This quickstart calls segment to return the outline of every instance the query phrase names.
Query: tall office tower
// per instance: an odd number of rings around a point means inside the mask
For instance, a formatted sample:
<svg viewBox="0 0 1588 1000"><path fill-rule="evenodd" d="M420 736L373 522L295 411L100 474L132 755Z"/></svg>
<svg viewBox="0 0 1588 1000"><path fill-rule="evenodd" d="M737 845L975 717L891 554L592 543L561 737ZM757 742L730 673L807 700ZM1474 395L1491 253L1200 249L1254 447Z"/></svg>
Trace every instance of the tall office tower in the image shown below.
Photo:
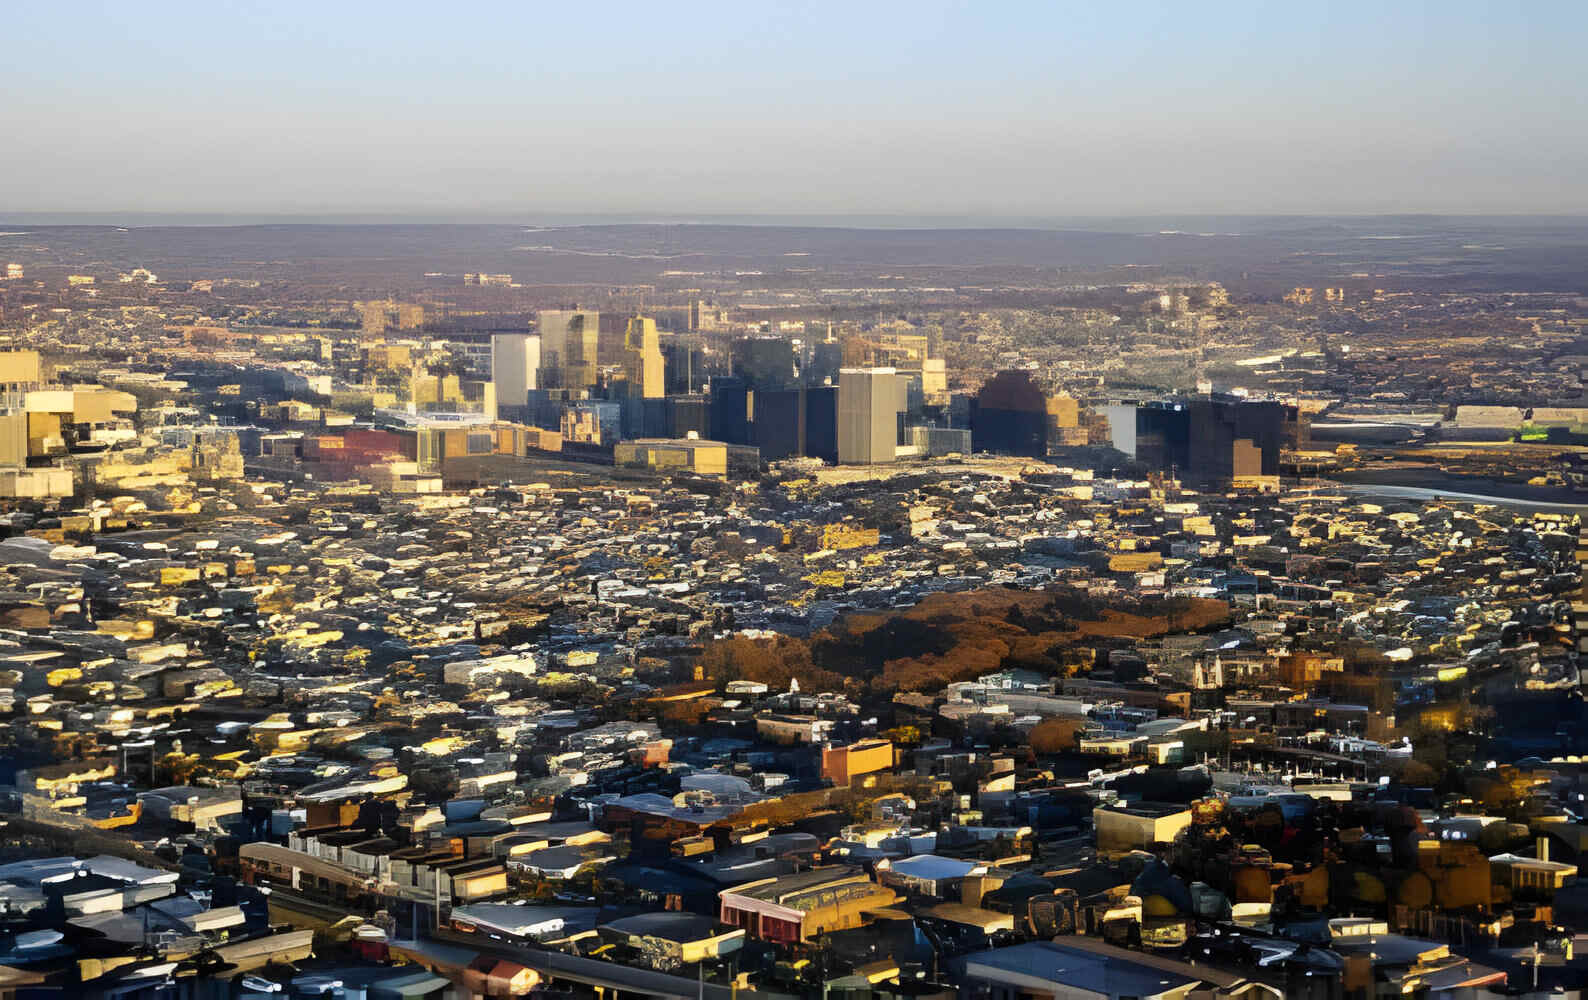
<svg viewBox="0 0 1588 1000"><path fill-rule="evenodd" d="M804 411L804 455L833 464L838 462L837 402L838 387L829 385L812 385L804 389L805 404Z"/></svg>
<svg viewBox="0 0 1588 1000"><path fill-rule="evenodd" d="M632 314L604 311L599 314L596 362L599 368L621 367L625 362L628 328Z"/></svg>
<svg viewBox="0 0 1588 1000"><path fill-rule="evenodd" d="M822 341L813 345L811 365L805 373L806 384L817 385L828 383L836 385L842 365L842 344L837 341Z"/></svg>
<svg viewBox="0 0 1588 1000"><path fill-rule="evenodd" d="M1108 444L1132 460L1136 459L1137 447L1136 430L1137 420L1136 413L1137 405L1134 401L1107 404L1101 407L1103 421L1106 423L1109 437Z"/></svg>
<svg viewBox="0 0 1588 1000"><path fill-rule="evenodd" d="M706 397L698 395L672 395L665 398L668 425L666 436L674 438L687 438L692 431L700 439L711 439L710 413Z"/></svg>
<svg viewBox="0 0 1588 1000"><path fill-rule="evenodd" d="M971 424L974 451L1034 457L1047 455L1047 416L1045 395L1028 372L1020 371L1005 371L997 374L986 382L972 403Z"/></svg>
<svg viewBox="0 0 1588 1000"><path fill-rule="evenodd" d="M623 368L631 384L643 398L660 398L665 394L664 381L664 363L660 348L659 336L654 319L637 317L629 321L624 341Z"/></svg>
<svg viewBox="0 0 1588 1000"><path fill-rule="evenodd" d="M919 371L896 369L901 393L903 411L911 422L917 420L923 415L925 404L925 395L922 388L922 377Z"/></svg>
<svg viewBox="0 0 1588 1000"><path fill-rule="evenodd" d="M709 398L711 439L730 444L751 444L749 416L750 396L748 387L742 378L730 376L717 376L710 379Z"/></svg>
<svg viewBox="0 0 1588 1000"><path fill-rule="evenodd" d="M743 377L753 390L782 389L794 384L795 376L793 344L786 339L775 337L754 337L737 339L732 346L732 374Z"/></svg>
<svg viewBox="0 0 1588 1000"><path fill-rule="evenodd" d="M837 398L838 459L841 464L893 463L898 443L903 400L895 368L874 368L845 368L840 371Z"/></svg>
<svg viewBox="0 0 1588 1000"><path fill-rule="evenodd" d="M498 406L511 415L527 407L529 391L538 388L537 378L541 362L541 336L529 333L498 333L492 335L490 347L490 378L496 385Z"/></svg>
<svg viewBox="0 0 1588 1000"><path fill-rule="evenodd" d="M1135 408L1135 458L1153 469L1172 473L1178 478L1185 476L1192 461L1190 446L1192 431L1190 413L1184 401L1172 400L1143 403Z"/></svg>
<svg viewBox="0 0 1588 1000"><path fill-rule="evenodd" d="M805 391L801 388L757 389L753 394L754 419L752 433L762 458L768 461L775 461L793 456L806 454L805 429Z"/></svg>
<svg viewBox="0 0 1588 1000"><path fill-rule="evenodd" d="M538 313L537 325L541 338L541 374L538 381L541 387L574 390L587 389L596 384L600 317L598 312L578 310L544 310Z"/></svg>
<svg viewBox="0 0 1588 1000"><path fill-rule="evenodd" d="M688 395L700 393L706 385L706 355L703 347L692 338L688 339L674 337L661 345L661 350L664 360L664 387L668 395Z"/></svg>
<svg viewBox="0 0 1588 1000"><path fill-rule="evenodd" d="M1283 410L1282 449L1301 451L1308 450L1311 446L1311 415L1294 404L1282 404Z"/></svg>
<svg viewBox="0 0 1588 1000"><path fill-rule="evenodd" d="M1060 393L1047 398L1046 415L1047 443L1050 455L1058 446L1084 446L1091 441L1087 428L1082 424L1079 402L1076 398L1066 393Z"/></svg>
<svg viewBox="0 0 1588 1000"><path fill-rule="evenodd" d="M1202 487L1219 487L1278 477L1280 453L1302 431L1295 408L1273 401L1214 395L1185 399L1116 404L1105 408L1113 446L1151 469L1174 474L1178 478Z"/></svg>
<svg viewBox="0 0 1588 1000"><path fill-rule="evenodd" d="M1238 479L1247 480L1257 477L1273 477L1279 475L1279 456L1284 444L1288 414L1284 405L1276 401L1254 400L1215 396L1191 400L1188 406L1190 430L1188 446L1189 478L1203 484L1222 485Z"/></svg>

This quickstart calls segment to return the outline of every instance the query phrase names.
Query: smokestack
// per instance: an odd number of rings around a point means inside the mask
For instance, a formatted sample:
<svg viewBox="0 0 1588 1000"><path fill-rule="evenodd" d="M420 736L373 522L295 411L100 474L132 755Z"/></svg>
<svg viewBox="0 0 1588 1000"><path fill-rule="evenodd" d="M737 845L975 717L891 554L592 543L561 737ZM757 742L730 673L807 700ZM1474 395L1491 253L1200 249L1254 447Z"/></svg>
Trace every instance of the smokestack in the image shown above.
<svg viewBox="0 0 1588 1000"><path fill-rule="evenodd" d="M1536 841L1536 858L1541 861L1549 861L1549 844L1547 836L1539 836Z"/></svg>

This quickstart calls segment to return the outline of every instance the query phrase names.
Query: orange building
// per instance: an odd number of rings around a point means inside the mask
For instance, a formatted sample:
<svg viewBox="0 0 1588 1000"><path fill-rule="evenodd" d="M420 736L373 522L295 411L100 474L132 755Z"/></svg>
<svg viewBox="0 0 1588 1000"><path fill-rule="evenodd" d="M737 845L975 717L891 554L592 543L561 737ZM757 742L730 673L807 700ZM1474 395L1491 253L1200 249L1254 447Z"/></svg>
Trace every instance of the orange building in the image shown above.
<svg viewBox="0 0 1588 1000"><path fill-rule="evenodd" d="M1328 658L1314 653L1292 653L1278 657L1277 671L1280 682L1286 686L1308 688L1319 683L1325 673L1343 673L1344 661L1340 658Z"/></svg>
<svg viewBox="0 0 1588 1000"><path fill-rule="evenodd" d="M821 776L839 787L849 786L857 777L891 770L894 762L893 746L890 740L863 740L846 746L837 746L825 748L822 753Z"/></svg>

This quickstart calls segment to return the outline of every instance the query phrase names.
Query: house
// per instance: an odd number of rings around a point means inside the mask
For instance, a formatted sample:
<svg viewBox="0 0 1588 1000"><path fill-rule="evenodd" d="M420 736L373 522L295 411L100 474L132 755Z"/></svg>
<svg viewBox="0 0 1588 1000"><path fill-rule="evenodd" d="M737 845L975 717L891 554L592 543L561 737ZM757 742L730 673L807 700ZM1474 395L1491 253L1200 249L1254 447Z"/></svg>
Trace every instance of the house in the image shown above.
<svg viewBox="0 0 1588 1000"><path fill-rule="evenodd" d="M525 966L489 955L480 955L462 973L463 984L471 993L486 997L518 997L528 995L542 981L539 973Z"/></svg>

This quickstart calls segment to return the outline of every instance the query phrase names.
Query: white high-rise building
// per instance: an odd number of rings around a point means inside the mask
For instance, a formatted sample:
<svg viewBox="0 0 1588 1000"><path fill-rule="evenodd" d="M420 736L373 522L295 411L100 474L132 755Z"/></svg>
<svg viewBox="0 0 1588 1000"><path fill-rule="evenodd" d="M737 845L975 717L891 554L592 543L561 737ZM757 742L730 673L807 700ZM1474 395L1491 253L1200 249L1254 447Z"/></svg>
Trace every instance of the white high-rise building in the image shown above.
<svg viewBox="0 0 1588 1000"><path fill-rule="evenodd" d="M538 376L541 365L541 335L526 333L493 333L491 340L491 380L495 383L498 405L512 411L526 406L529 391L538 387Z"/></svg>

